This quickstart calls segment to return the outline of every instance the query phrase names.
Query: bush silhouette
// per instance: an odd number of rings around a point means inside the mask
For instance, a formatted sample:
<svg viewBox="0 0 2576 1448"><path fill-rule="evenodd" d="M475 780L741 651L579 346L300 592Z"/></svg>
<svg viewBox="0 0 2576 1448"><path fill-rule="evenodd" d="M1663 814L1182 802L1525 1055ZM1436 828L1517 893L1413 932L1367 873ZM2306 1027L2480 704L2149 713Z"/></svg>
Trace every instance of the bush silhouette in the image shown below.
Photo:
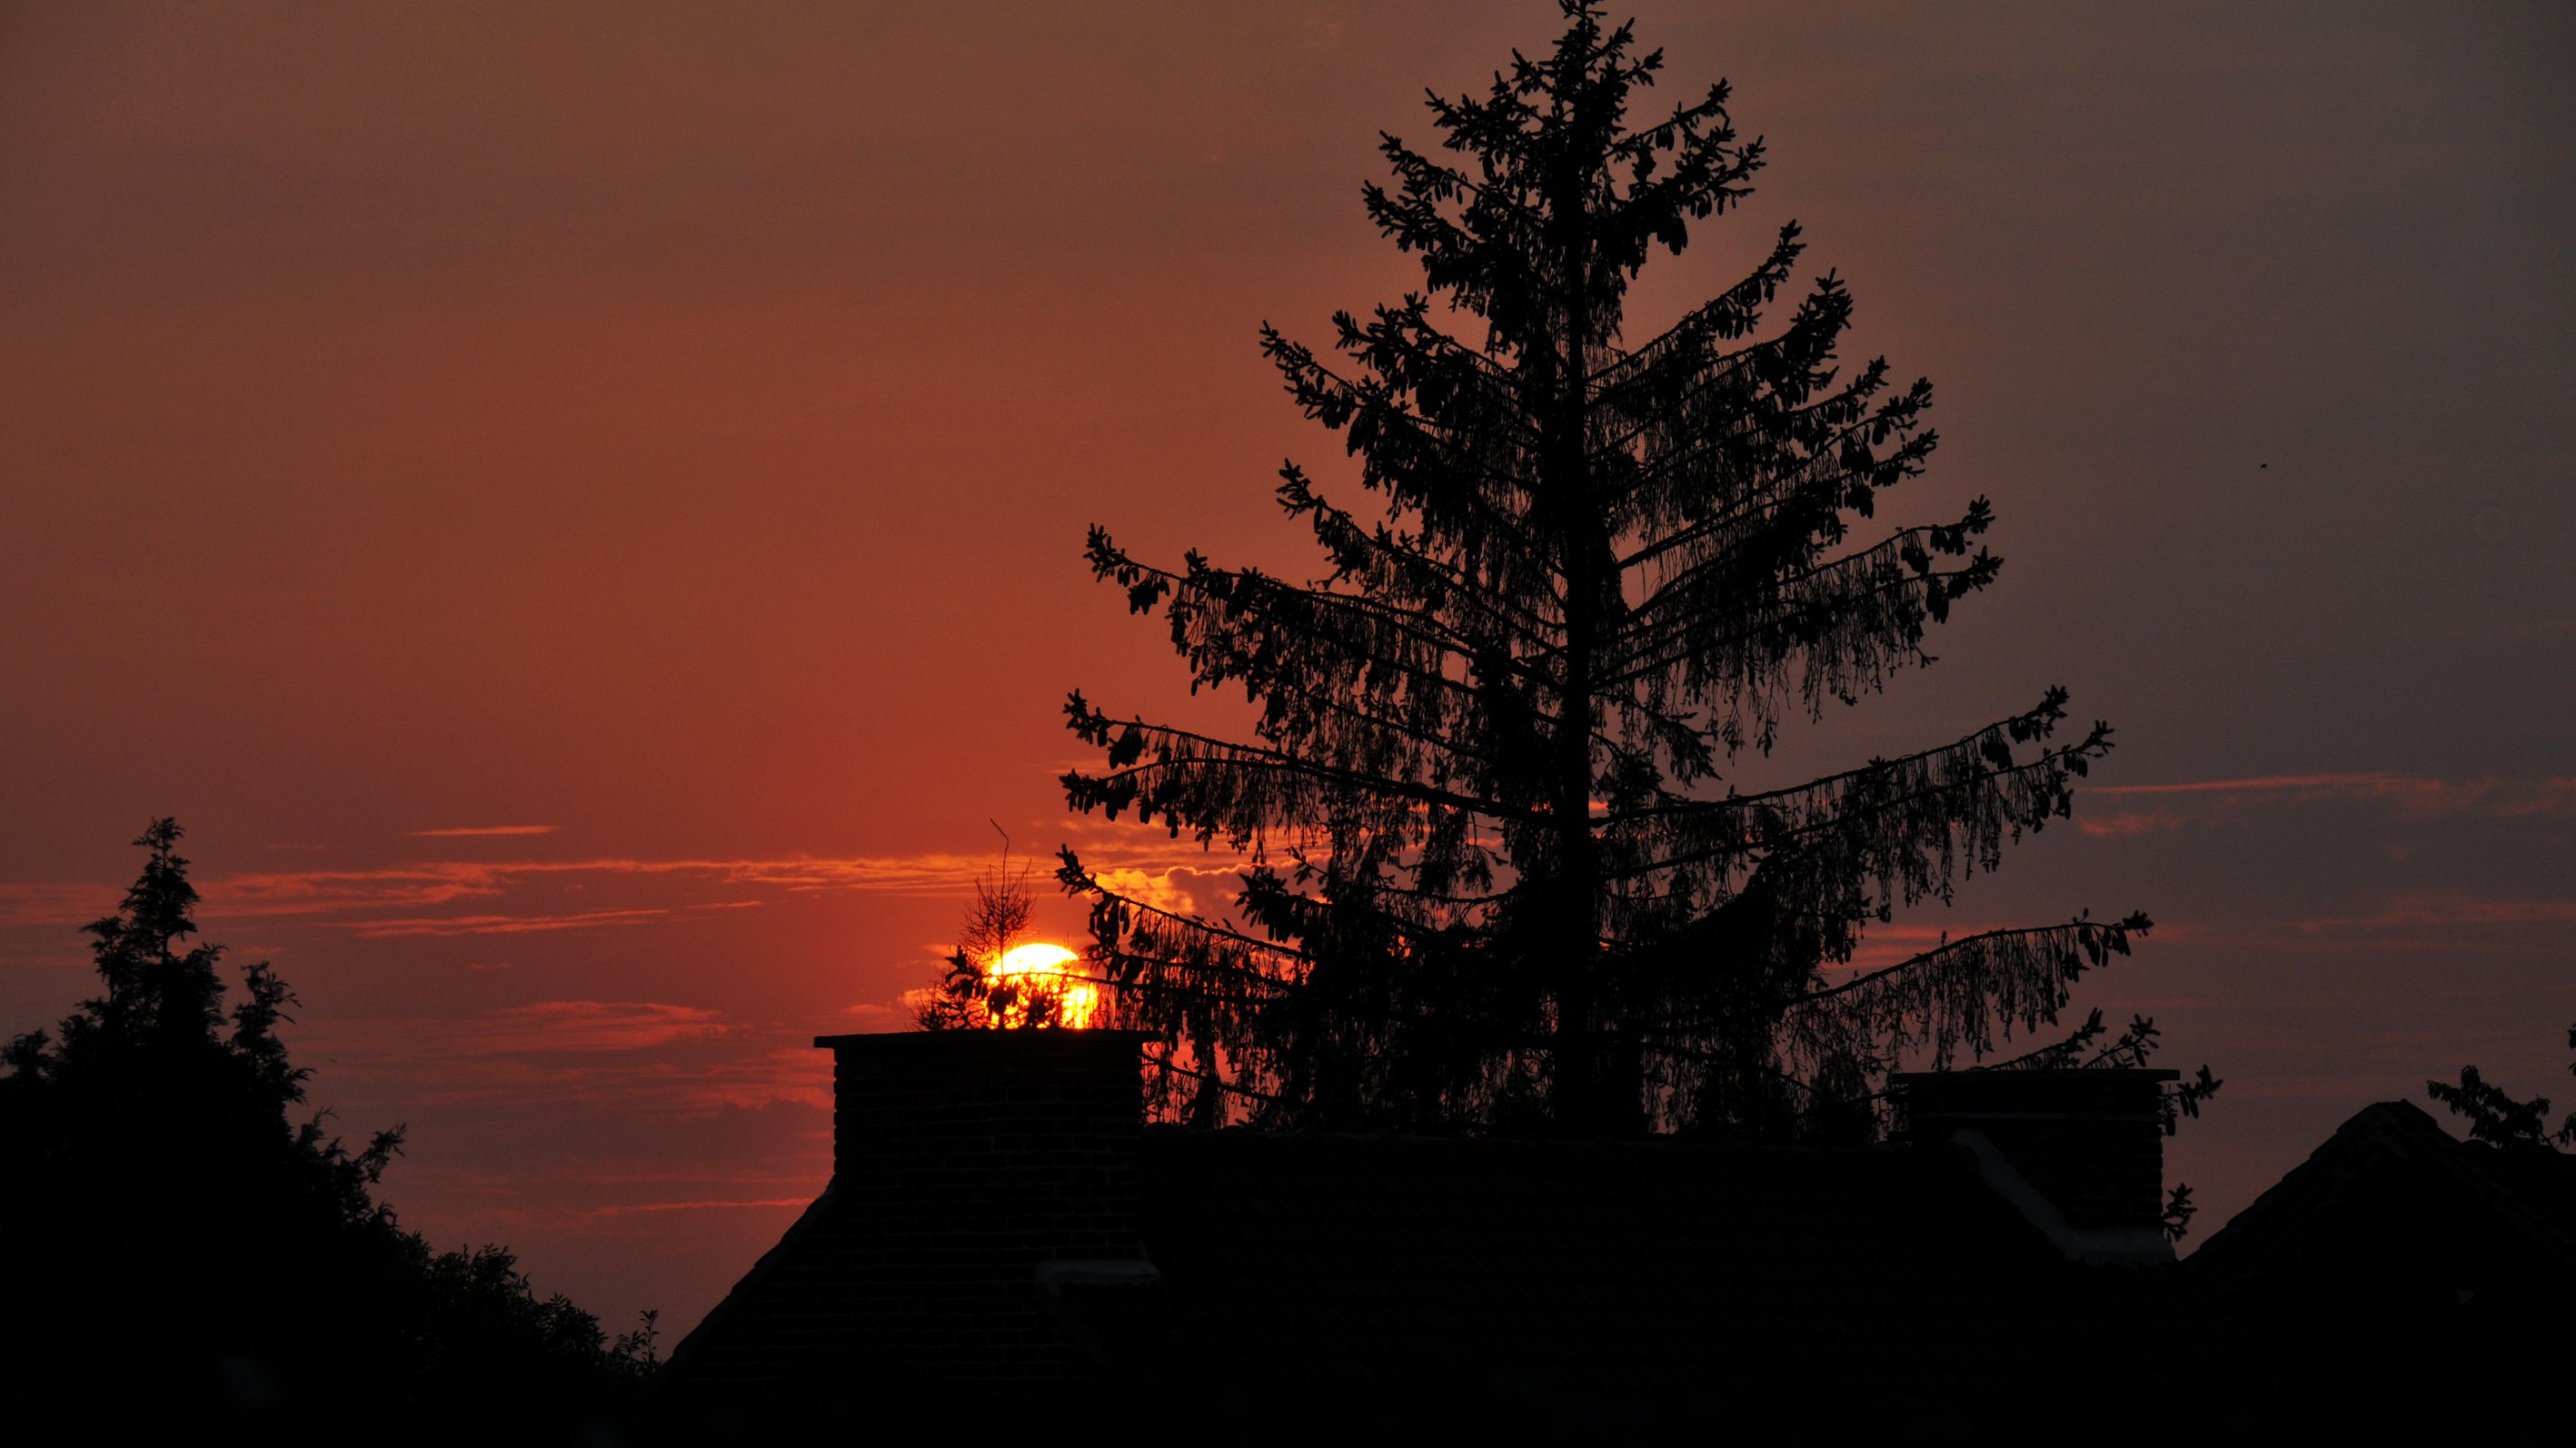
<svg viewBox="0 0 2576 1448"><path fill-rule="evenodd" d="M559 1295L540 1302L505 1248L436 1253L373 1195L403 1137L384 1130L354 1151L328 1131L276 1030L296 1000L265 963L243 968L241 997L226 1010L222 945L190 944L195 901L173 820L160 819L138 841L148 860L117 913L87 927L103 989L58 1026L11 1040L0 1079L0 1260L19 1348L0 1357L0 1409L21 1441L110 1441L173 1430L194 1438L218 1426L255 1429L270 1439L421 1436L548 1437L611 1413L649 1354L649 1333L609 1345L595 1320Z"/></svg>

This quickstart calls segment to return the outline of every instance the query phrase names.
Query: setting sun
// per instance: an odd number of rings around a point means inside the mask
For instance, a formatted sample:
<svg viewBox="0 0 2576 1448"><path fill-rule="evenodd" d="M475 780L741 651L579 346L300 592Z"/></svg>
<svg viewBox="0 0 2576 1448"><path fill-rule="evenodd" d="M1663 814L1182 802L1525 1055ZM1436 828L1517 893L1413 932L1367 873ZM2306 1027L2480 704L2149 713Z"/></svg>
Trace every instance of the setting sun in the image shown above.
<svg viewBox="0 0 2576 1448"><path fill-rule="evenodd" d="M993 961L988 978L992 984L1013 986L1018 999L996 1016L996 1023L1008 1029L1029 1025L1032 1004L1041 1000L1052 1002L1053 1024L1061 1028L1082 1029L1091 1026L1101 1006L1097 986L1067 970L1079 957L1075 952L1054 944L1034 943L1012 948Z"/></svg>

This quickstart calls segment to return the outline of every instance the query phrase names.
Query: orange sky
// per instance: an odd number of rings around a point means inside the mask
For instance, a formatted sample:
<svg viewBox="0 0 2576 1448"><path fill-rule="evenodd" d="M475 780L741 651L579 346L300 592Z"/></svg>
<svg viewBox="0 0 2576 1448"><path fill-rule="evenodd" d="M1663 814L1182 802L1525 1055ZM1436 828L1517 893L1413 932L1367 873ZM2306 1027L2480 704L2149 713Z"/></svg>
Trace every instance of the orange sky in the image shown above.
<svg viewBox="0 0 2576 1448"><path fill-rule="evenodd" d="M50 1022L91 986L75 925L113 905L152 814L188 825L212 936L274 961L305 1001L294 1040L348 1129L412 1125L387 1195L435 1239L513 1242L539 1279L616 1319L653 1304L684 1329L818 1188L827 1162L813 1034L888 1024L901 991L925 982L999 820L1025 855L1079 837L1089 857L1159 871L1169 850L1060 815L1063 691L1147 714L1187 709L1159 633L1086 578L1079 543L1094 520L1140 549L1308 567L1266 502L1281 457L1338 476L1339 445L1298 422L1252 345L1265 318L1303 336L1414 281L1358 211L1379 128L1424 138L1419 89L1460 90L1554 32L1552 3L9 7L0 17L0 991L0 1029ZM1934 640L1943 664L1783 752L1781 772L1927 743L2067 685L2122 746L2068 828L2023 845L2004 874L1884 937L2144 907L2160 929L2083 1000L2157 1015L2182 1066L2211 1061L2228 1091L2173 1152L2218 1221L2357 1107L2475 1059L2516 1090L2565 1093L2561 1034L2576 1001L2576 513L2558 420L2576 383L2574 15L2543 6L1820 6L1638 4L1679 89L1725 74L1774 161L1747 212L1648 272L1635 331L1730 281L1791 215L1859 296L1858 349L1935 380L1943 446L1919 493L1926 515L1991 495L2005 575ZM1164 883L1212 899L1220 860Z"/></svg>

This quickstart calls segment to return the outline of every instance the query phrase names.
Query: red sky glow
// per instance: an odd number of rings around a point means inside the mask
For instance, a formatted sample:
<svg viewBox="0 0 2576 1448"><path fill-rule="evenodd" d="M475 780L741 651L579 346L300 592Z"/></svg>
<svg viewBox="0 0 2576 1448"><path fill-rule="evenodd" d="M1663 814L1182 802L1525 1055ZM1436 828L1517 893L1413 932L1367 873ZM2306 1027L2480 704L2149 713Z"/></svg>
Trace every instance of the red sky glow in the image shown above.
<svg viewBox="0 0 2576 1448"><path fill-rule="evenodd" d="M1068 688L1114 711L1232 720L1240 700L1190 699L1162 636L1086 573L1083 530L1303 574L1313 555L1268 503L1281 459L1346 476L1338 441L1301 423L1254 347L1265 319L1300 337L1419 282L1359 211L1379 130L1423 138L1422 88L1461 92L1554 31L1553 3L717 4L34 5L0 15L0 1029L49 1024L93 988L78 926L115 906L150 817L179 817L212 938L274 964L302 999L290 1040L344 1132L410 1126L385 1195L437 1244L508 1242L537 1279L623 1326L644 1306L683 1332L773 1239L829 1172L824 1034L901 1026L1000 840L1045 871L1060 842L1163 902L1226 900L1228 857L1061 813ZM1942 448L1906 505L1940 517L1990 495L2004 574L1932 639L1941 664L1791 739L1761 770L1784 781L1960 734L2064 684L2119 740L2074 815L1872 949L2008 923L2148 910L2158 928L2077 1002L2156 1017L2176 1066L2209 1062L2228 1087L2170 1151L2214 1227L2354 1110L2475 1062L2518 1093L2562 1093L2576 978L2576 511L2560 421L2576 384L2576 10L2508 5L1639 4L1678 89L1725 75L1772 161L1746 208L1650 268L1630 303L1636 336L1735 279L1790 216L1858 296L1857 349L1935 383ZM1050 897L1047 929L1076 942L1080 912Z"/></svg>

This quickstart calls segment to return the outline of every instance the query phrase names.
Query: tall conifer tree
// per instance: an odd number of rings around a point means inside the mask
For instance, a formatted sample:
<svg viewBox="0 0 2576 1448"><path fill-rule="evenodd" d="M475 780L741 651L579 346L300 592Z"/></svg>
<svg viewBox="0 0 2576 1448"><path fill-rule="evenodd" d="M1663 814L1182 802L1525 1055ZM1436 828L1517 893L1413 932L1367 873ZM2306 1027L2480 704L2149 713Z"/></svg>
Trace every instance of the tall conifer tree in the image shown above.
<svg viewBox="0 0 2576 1448"><path fill-rule="evenodd" d="M1159 1035L1165 1106L1198 1119L1720 1130L1779 1138L1865 1130L1877 1080L1897 1061L1982 1059L2006 1036L2055 1022L2076 979L2148 927L2142 916L1976 933L1879 969L1849 969L1865 928L1997 864L2002 845L2068 811L2071 782L2109 747L2106 725L2063 739L2064 691L1963 738L1782 789L1738 785L1789 723L1879 690L1892 672L1926 662L1925 629L1997 576L1982 497L1950 521L1855 537L1885 491L1921 472L1934 446L1927 382L1892 388L1883 360L1844 374L1834 360L1853 302L1828 272L1776 329L1762 323L1803 252L1792 222L1752 274L1641 345L1626 345L1624 294L1647 260L1747 196L1763 145L1737 139L1724 83L1656 119L1631 119L1662 63L1590 4L1567 0L1568 28L1545 58L1514 57L1483 98L1428 100L1445 156L1383 138L1394 186L1363 188L1368 216L1424 269L1425 291L1334 324L1336 360L1265 327L1261 343L1305 415L1342 434L1374 505L1364 517L1286 465L1278 503L1311 528L1330 569L1310 585L1189 555L1176 570L1139 560L1095 527L1088 556L1139 612L1161 612L1198 688L1240 686L1259 711L1247 742L1111 715L1074 694L1069 724L1107 763L1064 778L1071 808L1149 823L1249 854L1234 912L1173 914L1112 891L1068 849L1060 878L1093 899L1094 955L1126 1023Z"/></svg>

